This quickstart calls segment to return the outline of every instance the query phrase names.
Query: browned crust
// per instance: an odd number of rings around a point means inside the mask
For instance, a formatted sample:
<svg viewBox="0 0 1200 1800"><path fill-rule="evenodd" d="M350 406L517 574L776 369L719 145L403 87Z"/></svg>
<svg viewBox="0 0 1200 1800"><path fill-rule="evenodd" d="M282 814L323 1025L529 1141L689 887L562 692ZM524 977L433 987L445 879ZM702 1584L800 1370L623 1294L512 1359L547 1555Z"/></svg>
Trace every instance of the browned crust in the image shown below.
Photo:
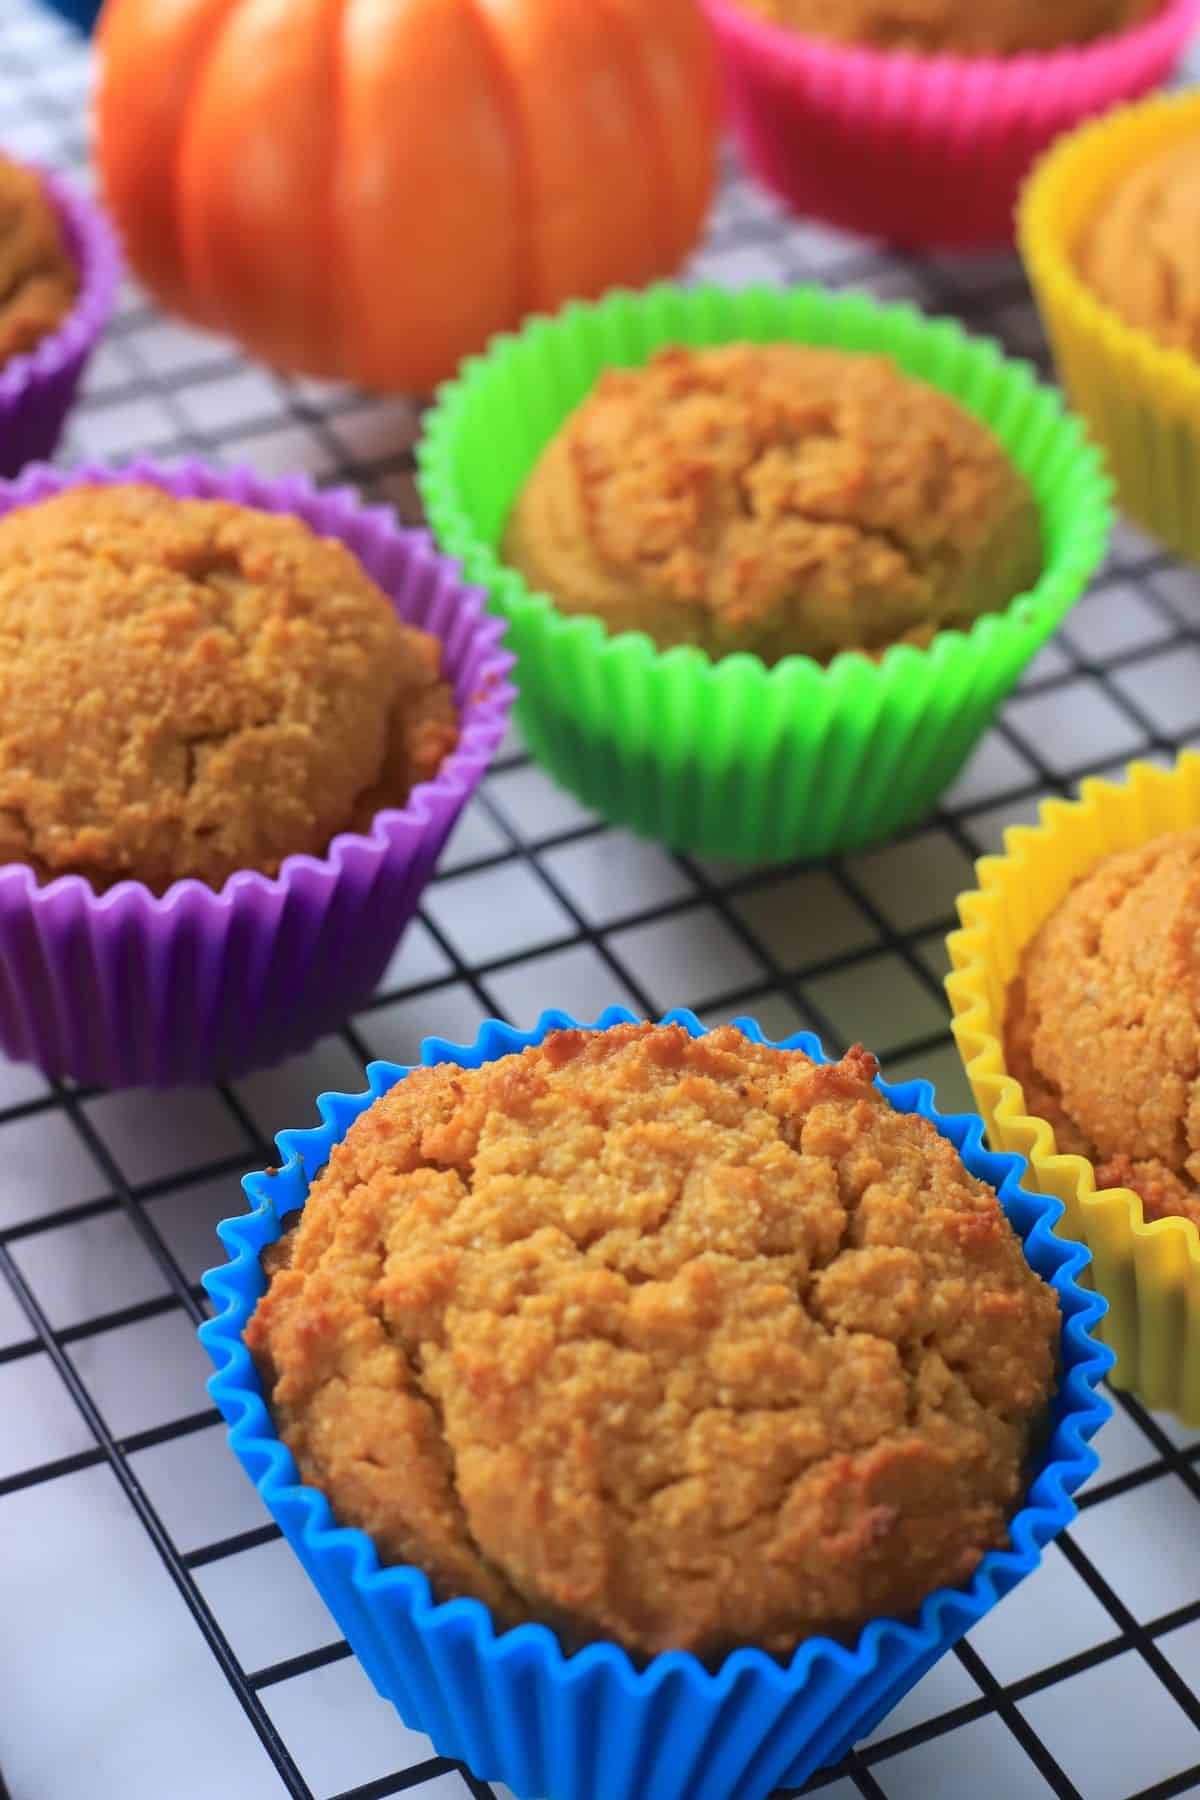
<svg viewBox="0 0 1200 1800"><path fill-rule="evenodd" d="M79 286L78 272L68 250L60 220L36 173L0 154L0 368L13 356L31 351L42 339L57 329L76 302Z"/></svg>
<svg viewBox="0 0 1200 1800"><path fill-rule="evenodd" d="M1200 234L1200 137L1166 147L1121 178L1087 227L1075 252L1079 275L1097 296L1131 325L1148 333L1164 346L1200 356L1200 272L1189 249Z"/></svg>
<svg viewBox="0 0 1200 1800"><path fill-rule="evenodd" d="M888 359L788 344L734 344L706 350L666 349L644 369L610 369L552 439L518 498L505 535L504 557L565 612L597 614L611 630L644 629L661 648L693 643L716 657L742 649L772 662L795 652L826 662L843 649L877 654L897 641L926 645L940 628L969 625L982 613L1003 608L1035 581L1042 563L1038 510L1027 484L988 429L939 390L905 376Z"/></svg>
<svg viewBox="0 0 1200 1800"><path fill-rule="evenodd" d="M1028 1110L1053 1124L1059 1149L1094 1161L1098 1185L1129 1187L1143 1199L1147 1219L1181 1215L1200 1224L1200 995L1196 980L1200 937L1200 829L1164 836L1104 859L1074 887L1030 943L1008 997L1005 1036L1006 1063L1024 1089Z"/></svg>
<svg viewBox="0 0 1200 1800"><path fill-rule="evenodd" d="M746 1641L783 1655L811 1632L849 1633L876 1614L911 1614L932 1587L968 1578L986 1549L1002 1544L1054 1382L1060 1321L1055 1296L1030 1269L997 1201L926 1120L894 1112L871 1084L875 1061L860 1049L832 1068L748 1043L730 1027L695 1041L677 1027L623 1026L606 1033L565 1032L474 1072L447 1065L416 1071L360 1117L319 1178L245 1334L268 1389L274 1417L306 1480L326 1490L338 1519L369 1531L386 1561L421 1565L440 1597L475 1594L506 1624L540 1617L574 1644L605 1635L644 1655L679 1646L711 1658Z"/></svg>
<svg viewBox="0 0 1200 1800"><path fill-rule="evenodd" d="M380 807L402 804L415 783L432 775L458 738L458 720L435 638L400 623L390 603L344 546L318 537L300 520L214 501L177 500L153 487L76 488L0 519L0 862L28 862L42 878L77 871L101 888L128 876L158 891L187 875L217 886L239 868L273 874L289 853L323 854L339 831L366 829Z"/></svg>
<svg viewBox="0 0 1200 1800"><path fill-rule="evenodd" d="M750 10L775 23L844 43L863 43L880 49L978 56L1046 52L1070 45L1083 44L1126 30L1152 16L1163 0L740 0Z"/></svg>

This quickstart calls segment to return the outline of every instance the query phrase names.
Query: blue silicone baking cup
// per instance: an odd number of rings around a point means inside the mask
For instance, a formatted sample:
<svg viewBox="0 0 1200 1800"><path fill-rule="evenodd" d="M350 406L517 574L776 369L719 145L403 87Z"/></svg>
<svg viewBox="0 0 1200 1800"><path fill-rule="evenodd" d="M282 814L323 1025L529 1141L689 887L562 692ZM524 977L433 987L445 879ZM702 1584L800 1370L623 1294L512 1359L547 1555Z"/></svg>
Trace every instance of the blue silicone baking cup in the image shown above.
<svg viewBox="0 0 1200 1800"><path fill-rule="evenodd" d="M956 1147L969 1171L994 1186L1032 1266L1058 1293L1063 1316L1062 1375L1042 1463L1010 1528L1011 1548L986 1554L968 1586L931 1593L914 1621L875 1620L849 1648L823 1637L804 1641L786 1666L753 1649L738 1650L713 1671L689 1654L672 1651L637 1668L621 1647L603 1641L566 1656L549 1628L528 1624L497 1634L489 1611L474 1598L435 1603L426 1575L412 1567L384 1567L365 1532L337 1526L325 1495L301 1483L293 1457L276 1433L242 1332L267 1284L260 1260L357 1116L411 1070L379 1061L369 1066L365 1094L322 1094L317 1103L323 1125L279 1134L280 1168L244 1179L251 1211L218 1227L230 1260L203 1278L217 1311L199 1333L217 1368L208 1388L230 1426L230 1444L378 1690L442 1755L463 1761L481 1779L502 1781L524 1800L761 1800L779 1786L798 1786L868 1733L936 1661L1040 1562L1041 1551L1076 1515L1071 1495L1099 1463L1087 1443L1112 1412L1096 1387L1114 1359L1092 1335L1106 1303L1079 1283L1089 1252L1054 1235L1061 1203L1022 1188L1023 1158L986 1152L978 1116L939 1114L929 1082L876 1083L898 1111L922 1114ZM578 1026L563 1012L549 1011L529 1033L488 1021L469 1048L431 1037L422 1044L421 1063L474 1067L541 1042L549 1031ZM799 1034L777 1045L829 1061L812 1034ZM665 1016L697 1037L706 1031L694 1014L679 1009ZM614 1006L589 1029L605 1030L636 1017ZM751 1041L769 1043L753 1020L734 1022Z"/></svg>

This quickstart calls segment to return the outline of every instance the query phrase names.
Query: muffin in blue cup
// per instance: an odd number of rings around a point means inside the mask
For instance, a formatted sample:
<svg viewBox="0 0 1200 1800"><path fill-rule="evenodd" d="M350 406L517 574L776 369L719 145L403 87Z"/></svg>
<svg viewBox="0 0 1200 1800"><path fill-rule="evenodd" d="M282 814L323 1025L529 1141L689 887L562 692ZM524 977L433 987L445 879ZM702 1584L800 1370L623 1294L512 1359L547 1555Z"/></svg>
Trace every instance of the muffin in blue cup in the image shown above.
<svg viewBox="0 0 1200 1800"><path fill-rule="evenodd" d="M280 1135L280 1171L247 1178L251 1213L220 1227L231 1261L205 1278L218 1312L202 1329L233 1447L381 1692L443 1752L530 1800L757 1800L843 1754L1021 1577L1075 1512L1069 1496L1096 1465L1086 1442L1109 1412L1095 1388L1111 1359L1091 1335L1104 1303L1078 1285L1087 1254L1053 1235L1058 1203L1021 1189L1022 1160L985 1153L979 1119L939 1115L928 1083L889 1087L862 1050L832 1064L808 1035L770 1046L750 1020L709 1033L686 1011L652 1028L613 1008L589 1029L549 1012L531 1034L488 1023L472 1048L427 1041L420 1071L372 1064L367 1093L321 1097L322 1127Z"/></svg>

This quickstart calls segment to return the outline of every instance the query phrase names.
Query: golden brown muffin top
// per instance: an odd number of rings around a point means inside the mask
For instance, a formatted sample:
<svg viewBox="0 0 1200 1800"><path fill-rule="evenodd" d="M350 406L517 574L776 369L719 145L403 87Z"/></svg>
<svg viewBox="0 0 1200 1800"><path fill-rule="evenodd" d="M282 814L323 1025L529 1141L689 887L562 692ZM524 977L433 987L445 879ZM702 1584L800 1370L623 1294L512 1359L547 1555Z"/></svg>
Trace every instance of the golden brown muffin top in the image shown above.
<svg viewBox="0 0 1200 1800"><path fill-rule="evenodd" d="M38 175L0 153L0 367L13 356L32 350L40 340L56 329L74 305L79 289L78 273L70 255L60 221Z"/></svg>
<svg viewBox="0 0 1200 1800"><path fill-rule="evenodd" d="M981 613L1003 608L1035 581L1042 563L1038 510L1027 484L988 430L944 393L904 375L886 358L791 344L734 344L708 350L666 349L644 369L609 369L548 445L514 506L503 551L507 560L566 612L598 614L610 630L644 629L661 648L694 643L715 656L746 649L771 662L795 652L827 661L841 650L879 651L901 640L925 645L944 626L967 626Z"/></svg>
<svg viewBox="0 0 1200 1800"><path fill-rule="evenodd" d="M1200 138L1167 147L1125 176L1105 198L1079 243L1076 259L1080 276L1102 302L1117 312L1127 323L1152 335L1160 344L1200 356L1200 272L1193 251L1200 234Z"/></svg>
<svg viewBox="0 0 1200 1800"><path fill-rule="evenodd" d="M1126 30L1152 16L1163 0L740 0L750 10L775 23L810 35L885 49L929 53L947 52L967 56L1003 56L1029 52L1043 52L1085 43Z"/></svg>
<svg viewBox="0 0 1200 1800"><path fill-rule="evenodd" d="M1029 945L1008 999L1006 1034L1007 1064L1024 1088L1029 1111L1054 1125L1059 1150L1092 1158L1099 1187L1126 1186L1141 1194L1148 1219L1179 1215L1200 1222L1200 831L1194 828L1109 856L1076 884Z"/></svg>
<svg viewBox="0 0 1200 1800"><path fill-rule="evenodd" d="M342 544L317 537L301 520L216 501L178 500L150 486L76 487L0 519L0 861L29 863L42 879L74 870L101 888L128 876L159 891L189 875L218 887L238 868L273 873L291 852L322 854L338 831L366 828L379 807L402 804L413 784L432 774L458 735L453 699L439 675L440 646L434 637L401 624L387 598Z"/></svg>
<svg viewBox="0 0 1200 1800"><path fill-rule="evenodd" d="M834 1067L750 1043L730 1026L694 1041L679 1027L553 1032L541 1046L467 1072L451 1064L414 1071L359 1118L313 1185L298 1224L276 1250L270 1286L246 1329L281 1435L341 1521L367 1530L385 1562L422 1566L439 1597L477 1595L504 1625L541 1618L572 1644L609 1636L639 1655L681 1647L712 1658L743 1642L783 1655L812 1632L850 1633L875 1614L911 1614L933 1587L968 1579L986 1549L1002 1544L1055 1378L1060 1322L1056 1297L1030 1268L996 1198L925 1119L895 1112L872 1084L875 1060L858 1049Z"/></svg>

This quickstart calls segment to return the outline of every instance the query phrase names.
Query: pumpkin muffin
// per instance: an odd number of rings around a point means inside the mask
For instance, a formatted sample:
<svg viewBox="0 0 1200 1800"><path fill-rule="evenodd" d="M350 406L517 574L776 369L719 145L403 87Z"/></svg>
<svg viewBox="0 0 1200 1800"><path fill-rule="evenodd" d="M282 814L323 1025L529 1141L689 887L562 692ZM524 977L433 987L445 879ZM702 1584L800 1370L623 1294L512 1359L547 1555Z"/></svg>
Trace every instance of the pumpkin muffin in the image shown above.
<svg viewBox="0 0 1200 1800"><path fill-rule="evenodd" d="M1005 56L1085 44L1127 29L1154 15L1162 0L740 0L745 7L772 22L814 36L887 50L979 56Z"/></svg>
<svg viewBox="0 0 1200 1800"><path fill-rule="evenodd" d="M31 351L43 338L55 331L75 304L79 288L79 276L68 249L61 222L36 173L0 154L0 368L15 355Z"/></svg>
<svg viewBox="0 0 1200 1800"><path fill-rule="evenodd" d="M152 486L76 487L0 519L0 863L26 862L42 880L76 871L100 889L128 877L159 891L188 876L217 887L240 868L274 874L289 853L323 854L338 832L367 829L377 809L402 805L414 784L431 776L458 738L453 696L440 677L440 644L398 620L390 602L343 545L317 536L301 520L217 501L179 500Z"/></svg>
<svg viewBox="0 0 1200 1800"><path fill-rule="evenodd" d="M926 646L943 627L967 627L982 613L1002 609L1036 580L1042 563L1038 509L1028 485L987 428L943 392L903 374L888 358L794 344L737 344L708 349L669 348L642 369L609 369L549 443L516 501L503 546L506 560L565 612L597 615L612 632L641 629L661 648L694 644L715 657L748 650L770 663L795 652L826 662L843 650L877 654L898 641Z"/></svg>
<svg viewBox="0 0 1200 1800"><path fill-rule="evenodd" d="M450 1064L416 1070L360 1116L317 1179L296 1225L267 1256L269 1287L245 1330L279 1433L340 1520L370 1533L384 1562L421 1566L439 1598L476 1595L503 1626L542 1619L571 1647L603 1636L644 1657L677 1647L710 1659L744 1643L784 1656L811 1633L853 1634L874 1615L911 1615L934 1587L968 1580L986 1550L1005 1544L1055 1388L1060 1318L1056 1296L1030 1268L996 1198L925 1119L896 1112L872 1084L875 1060L859 1048L834 1067L750 1042L730 1026L695 1041L679 1026L553 1032L543 1045L469 1071Z"/></svg>
<svg viewBox="0 0 1200 1800"><path fill-rule="evenodd" d="M1129 1187L1141 1197L1148 1220L1180 1215L1200 1224L1200 919L1200 828L1166 836L1105 858L1073 888L1030 943L1008 997L1005 1038L1007 1066L1024 1088L1027 1110L1053 1124L1059 1150L1092 1160L1098 1187Z"/></svg>
<svg viewBox="0 0 1200 1800"><path fill-rule="evenodd" d="M1104 201L1079 243L1075 259L1079 274L1096 296L1129 324L1148 333L1163 346L1200 356L1200 271L1193 253L1200 231L1200 136L1165 148L1123 177Z"/></svg>

